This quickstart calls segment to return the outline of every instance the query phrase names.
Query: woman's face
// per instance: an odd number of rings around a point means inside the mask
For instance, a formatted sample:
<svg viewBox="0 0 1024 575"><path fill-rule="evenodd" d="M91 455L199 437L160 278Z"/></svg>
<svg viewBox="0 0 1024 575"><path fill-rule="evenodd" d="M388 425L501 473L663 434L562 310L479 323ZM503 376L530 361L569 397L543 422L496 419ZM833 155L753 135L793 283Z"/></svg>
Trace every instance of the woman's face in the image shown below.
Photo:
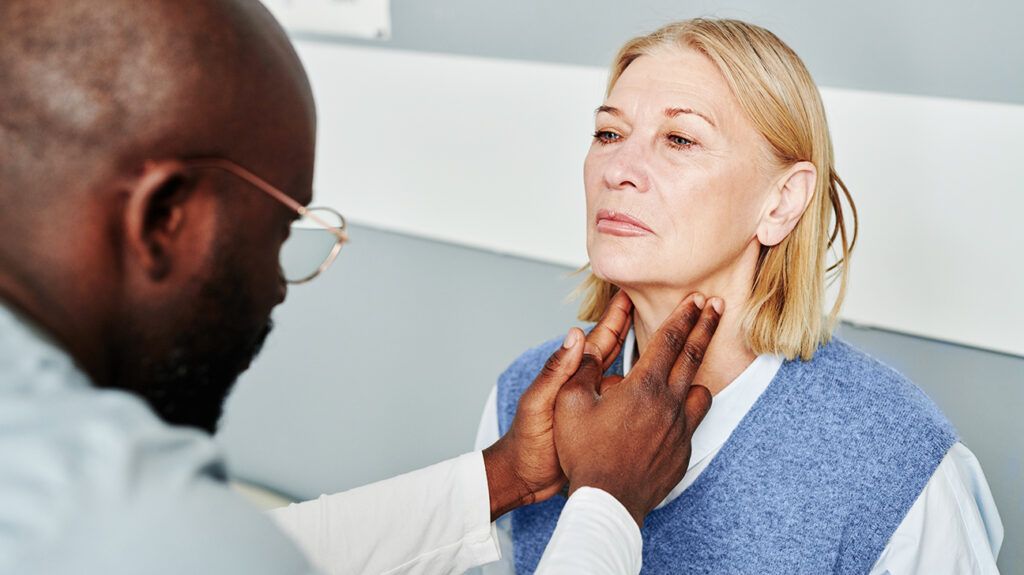
<svg viewBox="0 0 1024 575"><path fill-rule="evenodd" d="M587 244L592 270L598 277L625 288L659 287L721 290L751 260L742 256L758 253L756 232L773 176L768 145L746 117L714 63L698 52L683 48L665 50L638 58L623 73L595 117L596 133L584 167L588 222Z"/></svg>

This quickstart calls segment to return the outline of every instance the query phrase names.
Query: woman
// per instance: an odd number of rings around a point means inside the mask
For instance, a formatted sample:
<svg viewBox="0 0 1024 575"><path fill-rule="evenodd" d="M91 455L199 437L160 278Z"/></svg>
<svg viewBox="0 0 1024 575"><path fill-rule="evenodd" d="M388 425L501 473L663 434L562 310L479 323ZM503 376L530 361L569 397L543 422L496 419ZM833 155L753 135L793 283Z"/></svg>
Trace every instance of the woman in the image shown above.
<svg viewBox="0 0 1024 575"><path fill-rule="evenodd" d="M831 336L846 286L857 221L849 194L835 171L830 137L820 96L803 63L789 47L767 30L739 21L698 19L676 23L626 43L614 62L605 103L596 112L594 142L584 165L590 266L581 318L593 322L618 288L626 291L635 304L634 326L617 369L628 371L657 327L681 298L695 291L724 298L725 312L696 382L708 387L716 399L696 434L687 476L643 525L645 573L824 573L993 573L1003 531L979 466L940 411L910 381ZM478 442L487 446L509 426L518 398L557 343L553 341L526 352L502 375L485 411ZM517 573L532 573L565 499L557 498L513 513L510 530ZM823 312L826 278L838 279L838 297L827 316ZM830 247L836 252L836 264L828 266ZM841 202L851 203L852 223Z"/></svg>

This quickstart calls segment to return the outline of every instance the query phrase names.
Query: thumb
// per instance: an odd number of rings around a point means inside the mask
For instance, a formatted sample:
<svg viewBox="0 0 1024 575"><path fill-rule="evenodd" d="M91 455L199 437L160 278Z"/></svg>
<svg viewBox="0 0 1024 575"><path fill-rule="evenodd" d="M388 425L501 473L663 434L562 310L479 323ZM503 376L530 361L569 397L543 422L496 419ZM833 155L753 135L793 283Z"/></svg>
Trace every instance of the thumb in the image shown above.
<svg viewBox="0 0 1024 575"><path fill-rule="evenodd" d="M564 342L548 359L538 375L524 394L521 403L525 400L534 406L542 406L553 410L554 403L560 389L575 373L579 367L584 353L585 336L582 330L578 328L571 328Z"/></svg>

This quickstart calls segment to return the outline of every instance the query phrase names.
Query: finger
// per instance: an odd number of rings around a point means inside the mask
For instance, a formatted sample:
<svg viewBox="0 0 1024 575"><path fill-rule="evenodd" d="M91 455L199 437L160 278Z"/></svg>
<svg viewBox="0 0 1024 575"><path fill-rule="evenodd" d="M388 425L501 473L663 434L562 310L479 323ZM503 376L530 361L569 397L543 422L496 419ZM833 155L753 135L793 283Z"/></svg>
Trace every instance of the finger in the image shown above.
<svg viewBox="0 0 1024 575"><path fill-rule="evenodd" d="M712 396L708 388L701 385L694 385L689 387L683 406L683 411L685 418L686 429L688 438L692 438L693 434L708 412L712 403Z"/></svg>
<svg viewBox="0 0 1024 575"><path fill-rule="evenodd" d="M587 336L587 343L592 344L596 349L595 353L599 355L601 364L605 370L615 361L628 333L632 318L632 302L624 291L620 290L614 296L599 321ZM586 346L592 349L590 345Z"/></svg>
<svg viewBox="0 0 1024 575"><path fill-rule="evenodd" d="M664 384L684 347L690 332L700 316L701 310L705 303L704 295L696 293L688 296L677 306L655 333L643 354L630 374L630 378L637 377L642 384Z"/></svg>
<svg viewBox="0 0 1024 575"><path fill-rule="evenodd" d="M579 368L583 355L585 335L580 328L571 328L568 333L562 345L548 358L537 377L524 394L523 400L535 402L545 407L553 406L559 390L573 375Z"/></svg>
<svg viewBox="0 0 1024 575"><path fill-rule="evenodd" d="M681 398L687 396L687 389L693 381L702 363L720 320L719 310L724 305L719 298L711 298L701 311L696 323L686 339L682 351L677 357L668 380L669 386L676 396Z"/></svg>

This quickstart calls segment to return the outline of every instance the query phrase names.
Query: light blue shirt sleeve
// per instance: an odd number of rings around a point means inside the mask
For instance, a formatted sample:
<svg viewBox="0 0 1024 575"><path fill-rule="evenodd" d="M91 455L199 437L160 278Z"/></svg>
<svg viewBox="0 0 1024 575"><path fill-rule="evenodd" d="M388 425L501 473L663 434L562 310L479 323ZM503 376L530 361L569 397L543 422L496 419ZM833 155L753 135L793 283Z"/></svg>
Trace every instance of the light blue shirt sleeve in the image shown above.
<svg viewBox="0 0 1024 575"><path fill-rule="evenodd" d="M165 425L140 399L120 391L95 389L68 356L39 333L0 304L0 574L32 575L97 574L219 574L310 574L313 570L301 552L268 518L225 487L222 457L216 445L201 431Z"/></svg>

